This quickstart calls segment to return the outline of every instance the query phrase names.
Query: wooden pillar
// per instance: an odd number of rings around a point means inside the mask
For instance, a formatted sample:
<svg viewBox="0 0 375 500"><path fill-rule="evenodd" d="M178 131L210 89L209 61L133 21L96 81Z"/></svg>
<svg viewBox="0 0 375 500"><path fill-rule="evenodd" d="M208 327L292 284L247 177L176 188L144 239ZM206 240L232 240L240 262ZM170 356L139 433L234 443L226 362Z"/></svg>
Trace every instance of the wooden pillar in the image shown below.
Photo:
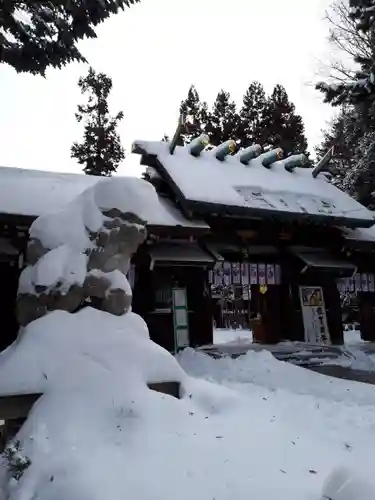
<svg viewBox="0 0 375 500"><path fill-rule="evenodd" d="M153 274L146 263L143 263L136 266L132 303L132 309L134 313L138 314L144 318L149 311L153 310L154 303Z"/></svg>
<svg viewBox="0 0 375 500"><path fill-rule="evenodd" d="M251 310L259 315L259 321L253 319L252 324L254 341L264 344L275 344L281 341L283 337L281 315L281 287L277 285L269 285L265 293L260 293L260 285L252 285L251 290Z"/></svg>
<svg viewBox="0 0 375 500"><path fill-rule="evenodd" d="M305 338L301 304L299 296L299 288L298 284L292 283L283 283L281 286L281 327L283 339L286 340L296 342L303 342Z"/></svg>
<svg viewBox="0 0 375 500"><path fill-rule="evenodd" d="M15 262L2 262L0 265L0 279L1 283L0 292L0 312L2 324L0 335L0 352L2 351L14 342L17 336L19 327L16 316L16 303L18 282L20 271Z"/></svg>
<svg viewBox="0 0 375 500"><path fill-rule="evenodd" d="M296 342L303 342L305 338L301 303L299 295L299 287L301 279L300 269L290 257L288 254L283 254L281 262L282 268L281 302L281 315L282 335L284 340Z"/></svg>
<svg viewBox="0 0 375 500"><path fill-rule="evenodd" d="M213 305L210 293L210 289L208 283L208 270L202 267L191 267L186 271L189 314L189 326L190 344L194 347L213 343Z"/></svg>

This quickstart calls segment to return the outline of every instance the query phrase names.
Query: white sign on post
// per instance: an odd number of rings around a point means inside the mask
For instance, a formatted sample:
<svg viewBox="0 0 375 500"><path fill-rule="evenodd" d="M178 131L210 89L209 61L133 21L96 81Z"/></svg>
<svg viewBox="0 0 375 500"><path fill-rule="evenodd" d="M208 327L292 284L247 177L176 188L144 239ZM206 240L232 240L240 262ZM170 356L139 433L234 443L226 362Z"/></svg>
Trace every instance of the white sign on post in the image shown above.
<svg viewBox="0 0 375 500"><path fill-rule="evenodd" d="M299 288L305 334L305 342L313 344L331 344L327 321L326 312L324 301L322 287L300 286Z"/></svg>
<svg viewBox="0 0 375 500"><path fill-rule="evenodd" d="M187 299L186 288L172 288L173 308L174 333L175 341L175 351L190 345L189 336L188 322Z"/></svg>

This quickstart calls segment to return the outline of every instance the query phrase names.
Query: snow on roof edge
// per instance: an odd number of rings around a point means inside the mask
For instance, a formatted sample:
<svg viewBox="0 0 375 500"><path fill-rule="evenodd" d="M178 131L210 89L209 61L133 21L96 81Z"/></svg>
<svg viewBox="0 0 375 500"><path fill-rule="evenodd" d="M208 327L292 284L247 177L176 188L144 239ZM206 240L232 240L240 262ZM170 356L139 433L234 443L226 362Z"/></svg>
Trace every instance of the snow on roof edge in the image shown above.
<svg viewBox="0 0 375 500"><path fill-rule="evenodd" d="M0 214L30 217L35 218L61 209L88 188L107 178L91 176L79 173L68 173L0 166ZM204 221L187 219L173 202L163 198L158 195L159 204L150 209L150 215L147 220L148 226L182 227L191 228L210 229ZM147 181L131 176L115 176L122 179L127 177L136 179L141 183Z"/></svg>
<svg viewBox="0 0 375 500"><path fill-rule="evenodd" d="M284 164L285 160L274 161L271 168L265 168L256 157L251 160L249 165L242 165L237 156L227 156L224 161L218 161L210 151L204 151L196 157L190 154L189 148L177 146L172 156L169 152L167 143L160 141L144 141L138 140L133 143L133 153L154 156L165 172L186 201L208 203L250 209L258 208L265 212L271 210L280 213L319 215L336 221L343 225L356 226L368 227L375 224L375 215L348 195L331 184L322 175L313 179L311 168L296 168L290 172ZM215 178L214 189L211 189Z"/></svg>

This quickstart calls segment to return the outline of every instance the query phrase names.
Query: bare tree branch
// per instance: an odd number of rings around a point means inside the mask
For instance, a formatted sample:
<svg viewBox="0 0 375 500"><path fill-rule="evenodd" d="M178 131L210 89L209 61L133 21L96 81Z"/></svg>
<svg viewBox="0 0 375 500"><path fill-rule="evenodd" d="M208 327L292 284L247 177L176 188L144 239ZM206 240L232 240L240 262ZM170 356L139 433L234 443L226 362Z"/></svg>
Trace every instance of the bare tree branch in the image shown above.
<svg viewBox="0 0 375 500"><path fill-rule="evenodd" d="M365 33L357 29L357 21L350 16L350 8L346 0L336 0L326 12L325 18L329 25L329 41L333 49L329 61L322 63L320 60L320 69L319 73L325 77L331 83L338 83L347 81L349 79L354 79L356 73L359 69L359 65L353 62L353 60L364 59L372 59L374 56L374 33L372 29Z"/></svg>

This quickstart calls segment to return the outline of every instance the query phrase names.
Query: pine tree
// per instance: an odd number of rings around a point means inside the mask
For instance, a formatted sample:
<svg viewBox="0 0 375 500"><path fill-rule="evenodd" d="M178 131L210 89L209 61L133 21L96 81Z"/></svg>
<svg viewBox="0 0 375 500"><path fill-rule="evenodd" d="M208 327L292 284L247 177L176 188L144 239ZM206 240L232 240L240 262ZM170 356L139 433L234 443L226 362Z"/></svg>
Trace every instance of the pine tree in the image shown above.
<svg viewBox="0 0 375 500"><path fill-rule="evenodd" d="M362 106L343 106L339 113L332 122L330 127L325 133L322 144L316 150L318 159L324 155L333 144L336 148L330 164L334 174L332 183L355 198L369 208L375 209L375 199L372 194L375 190L375 149L373 141L375 140L375 102L372 107Z"/></svg>
<svg viewBox="0 0 375 500"><path fill-rule="evenodd" d="M285 156L297 153L306 153L307 145L307 141L304 132L304 124L301 116L295 113L295 108L294 104L290 102L286 91L284 87L280 85L276 85L271 95L268 100L265 120L267 133L266 142L274 148L278 147L282 148Z"/></svg>
<svg viewBox="0 0 375 500"><path fill-rule="evenodd" d="M240 122L238 132L238 137L241 141L241 146L246 147L255 144L262 144L265 142L266 134L266 127L267 99L263 86L258 82L254 81L249 86L243 98L243 104L239 114L240 118Z"/></svg>
<svg viewBox="0 0 375 500"><path fill-rule="evenodd" d="M331 122L327 130L324 131L324 135L322 143L315 148L318 160L333 146L335 147L335 153L330 163L333 169L338 175L333 182L342 187L340 176L343 181L354 166L355 156L358 144L362 137L375 129L375 116L374 111L375 107L375 103L371 107L360 105L343 105L336 116Z"/></svg>
<svg viewBox="0 0 375 500"><path fill-rule="evenodd" d="M349 173L353 167L353 157L359 140L363 134L360 124L361 120L357 111L353 106L344 106L337 115L331 121L329 127L325 130L322 142L315 149L317 160L321 159L334 145L334 154L330 162L330 169L333 174L332 183L343 190L347 190L347 178Z"/></svg>
<svg viewBox="0 0 375 500"><path fill-rule="evenodd" d="M180 112L184 117L184 123L182 132L180 136L181 139L178 145L184 145L190 143L195 138L206 131L208 116L207 104L200 101L199 95L194 85L192 85L189 90L187 98L181 102L180 108Z"/></svg>
<svg viewBox="0 0 375 500"><path fill-rule="evenodd" d="M343 189L353 196L362 204L373 210L375 209L375 132L372 131L365 134L358 142L353 161L354 166L346 176L343 183Z"/></svg>
<svg viewBox="0 0 375 500"><path fill-rule="evenodd" d="M82 94L88 94L88 103L83 105L78 105L78 113L76 113L76 119L80 123L83 119L85 123L84 130L84 137L81 143L75 142L71 149L71 156L77 159L79 164L84 165L83 169L86 174L108 176L115 172L119 164L125 157L125 153L120 141L116 128L119 122L123 117L123 112L121 111L113 118L109 113L107 100L112 88L112 79L103 73L97 73L90 67L88 74L85 78L80 78L78 83Z"/></svg>
<svg viewBox="0 0 375 500"><path fill-rule="evenodd" d="M219 145L230 139L237 139L240 121L239 115L237 113L235 104L231 99L229 93L222 90L218 93L211 112L209 115L209 122L207 128L208 133L210 137L210 143L215 146Z"/></svg>
<svg viewBox="0 0 375 500"><path fill-rule="evenodd" d="M112 14L116 14L120 10L139 2L141 0L72 0L49 1L45 0L35 1L24 0L10 1L2 0L0 10L0 63L6 63L10 65L18 72L26 72L43 75L48 67L61 67L70 62L87 62L76 44L83 38L95 38L96 34L94 28Z"/></svg>

